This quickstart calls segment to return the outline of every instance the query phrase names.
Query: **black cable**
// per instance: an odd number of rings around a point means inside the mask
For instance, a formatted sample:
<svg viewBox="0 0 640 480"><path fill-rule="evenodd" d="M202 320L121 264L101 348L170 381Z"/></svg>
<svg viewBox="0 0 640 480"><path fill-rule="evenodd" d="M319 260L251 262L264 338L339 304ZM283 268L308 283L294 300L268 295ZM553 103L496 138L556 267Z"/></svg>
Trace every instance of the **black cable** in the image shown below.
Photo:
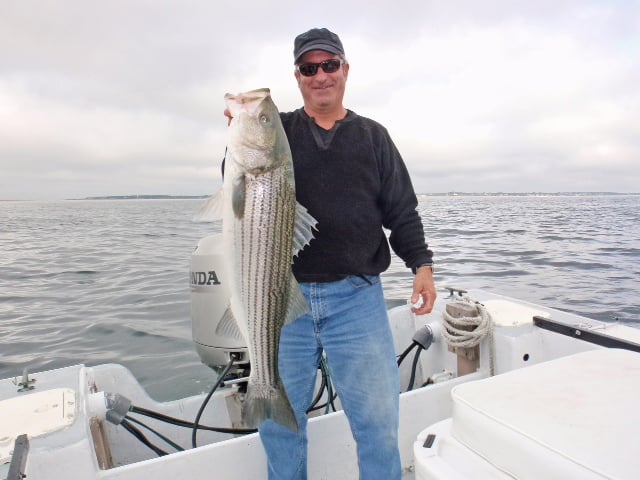
<svg viewBox="0 0 640 480"><path fill-rule="evenodd" d="M338 397L337 393L333 393L333 389L326 361L322 359L319 366L321 373L321 384L317 393L309 408L307 409L306 413L326 408L328 414L329 410L328 408L330 405L333 411L337 411L334 402ZM327 402L321 404L317 404L326 390Z"/></svg>
<svg viewBox="0 0 640 480"><path fill-rule="evenodd" d="M163 456L169 453L152 444L141 431L132 425L124 418L120 424L146 446L152 450L159 456Z"/></svg>
<svg viewBox="0 0 640 480"><path fill-rule="evenodd" d="M196 425L192 422L191 422L169 416L156 412L141 407L131 406L130 412L146 416L180 427L192 428ZM197 425L199 430L211 431L228 434L245 434L254 433L258 430L254 429L228 428L224 427L214 427L203 425Z"/></svg>
<svg viewBox="0 0 640 480"><path fill-rule="evenodd" d="M327 376L325 370L320 366L319 368L321 372L321 384L319 389L309 408L307 409L306 413L309 413L323 407L318 407L317 405L327 387Z"/></svg>
<svg viewBox="0 0 640 480"><path fill-rule="evenodd" d="M257 429L245 429L218 427L212 427L198 424L205 409L213 394L222 383L236 360L235 355L232 354L229 362L203 402L197 414L194 422L190 422L132 405L129 410L131 412L181 427L192 428L192 445L194 449L197 446L196 437L198 430L214 431L219 433L234 434L247 434L257 432ZM167 455L168 453L151 443L141 431L129 422L134 422L147 429L153 433L178 451L185 450L167 437L166 437L147 425L131 416L127 415L120 424L128 431L149 448L159 455Z"/></svg>
<svg viewBox="0 0 640 480"><path fill-rule="evenodd" d="M398 367L401 364L412 349L419 345L417 342L413 341L412 342L402 353L398 358L397 363Z"/></svg>
<svg viewBox="0 0 640 480"><path fill-rule="evenodd" d="M198 430L212 431L220 433L233 434L244 434L255 433L257 429L249 429L217 427L212 427L198 424L206 406L217 389L222 383L236 360L232 354L229 362L208 394L198 412L194 422L190 422L149 410L142 407L131 406L130 412L142 415L177 426L192 429L192 447L197 448L196 436ZM326 364L323 359L319 365L322 375L322 382L318 392L307 412L330 407L336 411L334 402L338 395L333 390ZM140 430L130 424L127 420L137 423L150 431L167 443L178 450L184 450L169 439L133 417L128 416L122 422L123 427L135 436L143 443L159 455L166 455L167 453L151 443ZM402 353L397 359L398 367L415 347L419 347L414 356L408 390L412 389L415 382L415 376L420 355L423 349L417 342L413 341ZM317 404L322 396L326 389L328 401L321 405Z"/></svg>
<svg viewBox="0 0 640 480"><path fill-rule="evenodd" d="M335 395L333 392L333 387L332 383L330 379L330 373L328 370L328 366L324 358L321 361L321 365L326 372L328 380L327 385L327 393L328 401L326 406L325 413L329 413L330 409L329 408L329 404L335 413L337 411L334 402L337 397L337 392Z"/></svg>
<svg viewBox="0 0 640 480"><path fill-rule="evenodd" d="M163 414L142 407L130 406L130 412L142 415L177 426L193 429L192 438L193 449L197 446L196 440L197 430L211 431L228 434L244 434L255 433L258 429L251 429L216 427L200 425L199 421L210 399L221 384L236 360L233 355L229 362L205 399L198 412L194 422L190 422ZM322 384L307 413L330 406L336 412L336 408L334 402L338 395L333 391L326 364L323 359L319 367L322 374ZM408 390L412 389L414 384L417 365L422 349L418 343L413 341L397 359L398 367L416 346L419 347L414 356ZM159 455L166 455L167 453L155 446L136 428L124 419L121 425ZM132 417L128 416L125 418L146 428L170 445L179 450L183 450L181 447L148 426ZM328 401L321 405L317 404L326 389Z"/></svg>
<svg viewBox="0 0 640 480"><path fill-rule="evenodd" d="M338 397L337 393L331 393L333 389L329 388L327 390L327 396L331 398L330 399L329 401L322 404L316 405L311 409L306 412L308 413L311 411L316 411L324 408L328 410L327 407L330 406L334 410L332 411L337 411L334 402L337 398Z"/></svg>
<svg viewBox="0 0 640 480"><path fill-rule="evenodd" d="M414 356L414 358L412 364L411 374L408 387L407 386L407 391L413 390L413 386L415 381L417 366L419 359L421 352L422 354L423 348L419 346Z"/></svg>
<svg viewBox="0 0 640 480"><path fill-rule="evenodd" d="M307 411L307 413L325 408L326 409L329 405L334 410L332 411L337 411L334 402L337 398L338 397L337 393L333 393L329 402L326 402L322 404L317 405L311 410Z"/></svg>
<svg viewBox="0 0 640 480"><path fill-rule="evenodd" d="M430 385L435 383L434 382L432 378L430 377L420 386L423 387Z"/></svg>
<svg viewBox="0 0 640 480"><path fill-rule="evenodd" d="M142 422L128 415L124 418L129 421L137 424L148 430L164 441L166 443L178 451L183 451L184 449L170 439L154 429Z"/></svg>
<svg viewBox="0 0 640 480"><path fill-rule="evenodd" d="M205 408L213 394L224 380L225 377L232 367L236 359L235 354L231 353L229 362L221 374L220 374L218 379L205 399L198 412L195 419L192 434L192 447L195 448L197 447L196 439L198 428L199 421L203 413Z"/></svg>

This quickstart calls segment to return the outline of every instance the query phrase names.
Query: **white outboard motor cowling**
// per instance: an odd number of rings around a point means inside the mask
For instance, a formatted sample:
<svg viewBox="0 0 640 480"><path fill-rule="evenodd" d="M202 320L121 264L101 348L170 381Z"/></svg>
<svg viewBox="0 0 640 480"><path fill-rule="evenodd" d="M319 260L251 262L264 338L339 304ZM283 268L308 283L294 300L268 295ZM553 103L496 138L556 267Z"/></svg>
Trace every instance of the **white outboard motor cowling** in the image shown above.
<svg viewBox="0 0 640 480"><path fill-rule="evenodd" d="M217 370L229 364L232 352L236 360L236 364L248 362L248 353L246 343L237 333L219 329L218 326L229 306L229 278L226 274L224 263L224 254L222 234L214 234L201 239L198 243L191 257L190 281L191 295L192 337L197 351L203 363Z"/></svg>

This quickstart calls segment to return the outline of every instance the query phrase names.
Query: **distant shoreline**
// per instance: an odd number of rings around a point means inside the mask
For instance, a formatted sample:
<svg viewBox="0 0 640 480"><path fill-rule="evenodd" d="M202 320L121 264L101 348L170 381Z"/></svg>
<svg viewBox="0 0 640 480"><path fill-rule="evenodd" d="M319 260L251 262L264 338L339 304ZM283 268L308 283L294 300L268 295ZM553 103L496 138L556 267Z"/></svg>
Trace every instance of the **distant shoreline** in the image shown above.
<svg viewBox="0 0 640 480"><path fill-rule="evenodd" d="M420 197L427 197L432 196L436 197L449 196L508 196L512 197L549 196L611 196L640 195L640 193L624 192L529 192L518 193L500 192L444 192L442 193L416 193ZM169 195L118 195L116 196L104 196L88 197L72 200L121 200L144 199L206 199L211 195L200 195L196 196L190 195L179 196Z"/></svg>
<svg viewBox="0 0 640 480"><path fill-rule="evenodd" d="M509 196L513 197L550 196L629 196L640 195L638 192L525 192L521 193L505 192L448 192L446 193L436 193L416 194L419 196Z"/></svg>
<svg viewBox="0 0 640 480"><path fill-rule="evenodd" d="M132 200L139 199L150 200L158 199L162 200L167 199L207 199L210 195L142 195L117 195L115 196L100 196L80 198L70 200Z"/></svg>
<svg viewBox="0 0 640 480"><path fill-rule="evenodd" d="M552 196L563 197L572 196L576 197L597 196L640 196L640 192L525 192L521 193L503 192L443 192L439 193L417 193L418 198L433 197L497 197L501 196L508 197L548 197ZM211 194L204 195L119 195L97 196L78 198L56 199L0 199L0 202L44 201L54 200L63 201L84 201L107 200L200 200L209 198Z"/></svg>

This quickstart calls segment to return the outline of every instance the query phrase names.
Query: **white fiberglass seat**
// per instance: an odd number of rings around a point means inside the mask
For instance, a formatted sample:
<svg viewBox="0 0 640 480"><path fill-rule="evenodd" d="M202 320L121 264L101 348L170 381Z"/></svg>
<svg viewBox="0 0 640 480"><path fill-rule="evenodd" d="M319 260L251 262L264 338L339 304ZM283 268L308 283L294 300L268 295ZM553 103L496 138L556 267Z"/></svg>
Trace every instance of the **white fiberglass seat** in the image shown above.
<svg viewBox="0 0 640 480"><path fill-rule="evenodd" d="M640 478L640 426L635 415L626 415L637 409L640 396L640 354L620 349L597 349L509 372L505 374L456 386L452 391L453 417L422 431L414 445L417 480L440 479L455 480L459 478L490 479L516 478L521 480L614 479L619 480Z"/></svg>

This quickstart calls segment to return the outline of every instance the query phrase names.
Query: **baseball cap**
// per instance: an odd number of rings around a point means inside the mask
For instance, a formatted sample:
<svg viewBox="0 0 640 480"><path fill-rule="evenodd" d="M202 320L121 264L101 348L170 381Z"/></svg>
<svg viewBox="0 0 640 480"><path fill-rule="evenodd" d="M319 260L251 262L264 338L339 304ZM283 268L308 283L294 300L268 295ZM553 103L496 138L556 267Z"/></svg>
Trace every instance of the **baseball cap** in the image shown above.
<svg viewBox="0 0 640 480"><path fill-rule="evenodd" d="M294 41L294 63L297 64L302 56L306 53L313 50L320 50L339 55L344 55L344 49L341 41L338 35L325 28L314 28L297 36Z"/></svg>

